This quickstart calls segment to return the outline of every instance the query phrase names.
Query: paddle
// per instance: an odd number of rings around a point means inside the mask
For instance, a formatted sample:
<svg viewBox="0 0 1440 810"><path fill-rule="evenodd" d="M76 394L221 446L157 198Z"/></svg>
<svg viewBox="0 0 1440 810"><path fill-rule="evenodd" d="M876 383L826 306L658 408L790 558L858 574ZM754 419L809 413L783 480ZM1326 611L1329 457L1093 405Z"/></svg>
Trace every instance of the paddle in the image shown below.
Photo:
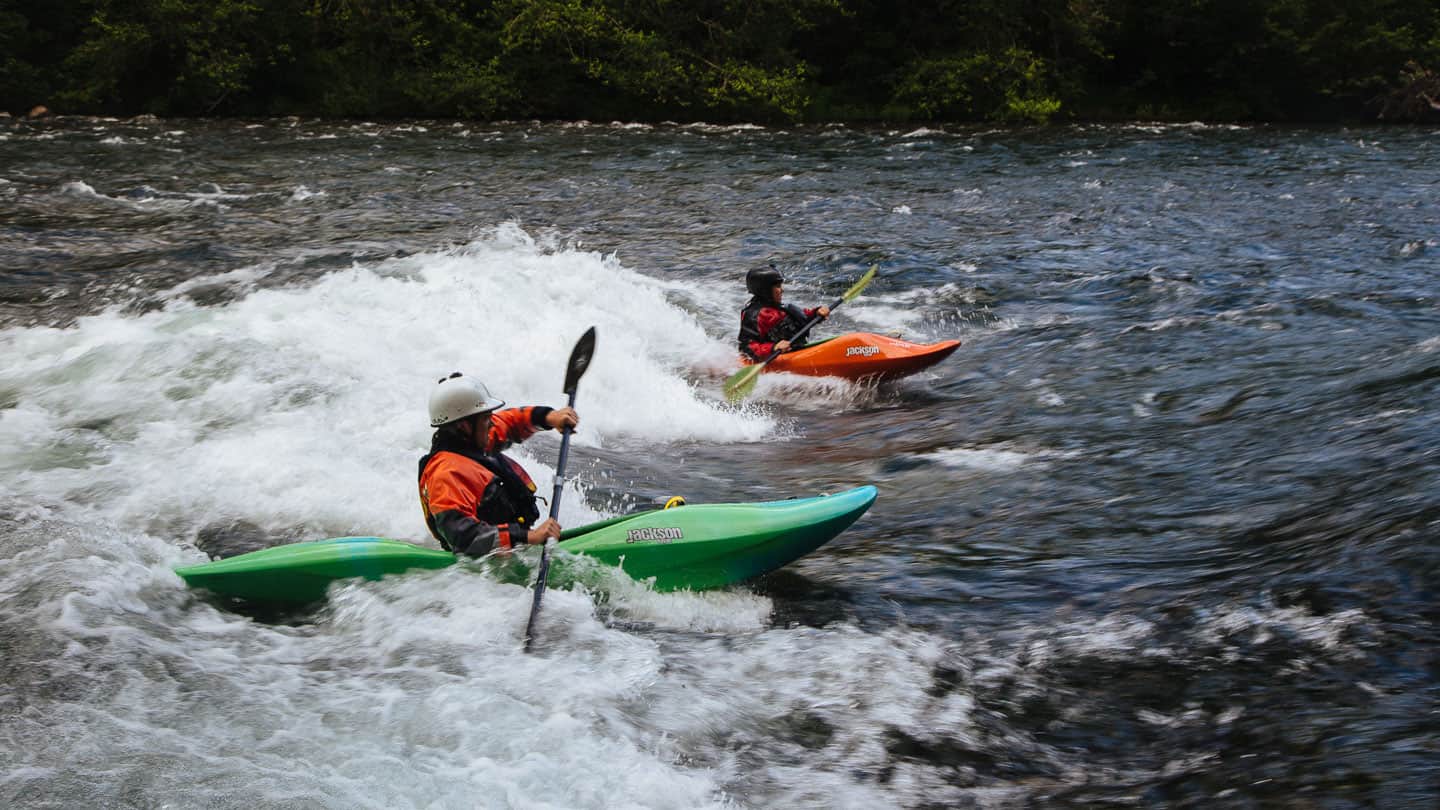
<svg viewBox="0 0 1440 810"><path fill-rule="evenodd" d="M588 368L594 353L596 334L592 326L577 341L568 362L563 391L568 395L568 406L574 408L578 383ZM533 644L534 631L547 581L551 543L547 540L542 549L541 558L536 580L533 601L524 636L524 652L530 652ZM562 430L561 446L555 473L555 483L550 505L549 517L554 520L558 517L572 428L567 427Z"/></svg>
<svg viewBox="0 0 1440 810"><path fill-rule="evenodd" d="M726 399L733 403L740 401L751 393L758 382L758 377L768 363L782 353L773 352L759 362L749 365L732 375L726 381L723 389ZM845 302L854 299L871 282L878 272L878 266L873 265L868 271L838 299L829 308L831 312ZM814 326L823 319L819 316L815 316L790 338L792 342L802 337Z"/></svg>

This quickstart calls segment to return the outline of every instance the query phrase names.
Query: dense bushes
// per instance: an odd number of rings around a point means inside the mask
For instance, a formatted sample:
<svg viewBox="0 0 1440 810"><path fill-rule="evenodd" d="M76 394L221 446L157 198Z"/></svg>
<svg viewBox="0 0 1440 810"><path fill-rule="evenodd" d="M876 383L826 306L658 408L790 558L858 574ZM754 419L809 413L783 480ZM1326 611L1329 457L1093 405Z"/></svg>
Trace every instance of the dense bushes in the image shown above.
<svg viewBox="0 0 1440 810"><path fill-rule="evenodd" d="M1437 118L1433 82L1440 65L1440 7L1432 0L920 0L897 4L876 0L63 0L0 0L0 108L20 112L42 103L58 111L120 114L512 117L736 121L872 120L1042 122L1059 117L1308 120Z"/></svg>

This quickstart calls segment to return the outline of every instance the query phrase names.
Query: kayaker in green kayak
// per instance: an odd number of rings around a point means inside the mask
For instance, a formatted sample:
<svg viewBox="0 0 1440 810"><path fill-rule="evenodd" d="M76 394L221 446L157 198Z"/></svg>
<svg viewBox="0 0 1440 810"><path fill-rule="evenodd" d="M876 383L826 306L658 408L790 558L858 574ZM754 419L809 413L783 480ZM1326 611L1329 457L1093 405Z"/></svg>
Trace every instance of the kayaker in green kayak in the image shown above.
<svg viewBox="0 0 1440 810"><path fill-rule="evenodd" d="M504 401L494 397L480 381L457 372L441 380L429 399L430 424L435 428L429 453L419 461L419 493L426 524L444 549L476 557L527 543L536 545L560 536L561 526L552 518L541 519L535 496L536 485L522 467L500 451L531 436L538 430L577 426L579 417L572 407L531 406L501 410Z"/></svg>

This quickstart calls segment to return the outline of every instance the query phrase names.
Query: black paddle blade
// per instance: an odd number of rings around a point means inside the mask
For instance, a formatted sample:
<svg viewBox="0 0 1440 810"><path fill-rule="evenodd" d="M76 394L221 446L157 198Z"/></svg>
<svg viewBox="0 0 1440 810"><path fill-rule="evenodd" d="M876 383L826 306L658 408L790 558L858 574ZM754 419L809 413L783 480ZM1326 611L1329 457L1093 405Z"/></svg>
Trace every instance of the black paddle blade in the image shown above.
<svg viewBox="0 0 1440 810"><path fill-rule="evenodd" d="M574 395L580 379L585 373L592 359L595 347L596 335L596 329L592 326L582 335L575 345L568 362L563 391L568 395Z"/></svg>

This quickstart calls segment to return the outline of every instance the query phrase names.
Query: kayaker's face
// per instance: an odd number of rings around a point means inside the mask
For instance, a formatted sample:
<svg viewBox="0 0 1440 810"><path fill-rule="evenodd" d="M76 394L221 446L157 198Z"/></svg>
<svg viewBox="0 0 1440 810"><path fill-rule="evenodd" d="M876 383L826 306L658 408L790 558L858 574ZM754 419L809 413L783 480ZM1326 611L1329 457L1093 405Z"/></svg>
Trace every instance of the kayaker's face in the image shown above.
<svg viewBox="0 0 1440 810"><path fill-rule="evenodd" d="M474 445L482 451L486 449L492 421L490 411L482 414L477 415L467 422L470 428L470 437Z"/></svg>
<svg viewBox="0 0 1440 810"><path fill-rule="evenodd" d="M772 286L771 297L775 304L781 304L783 292L783 283L779 283Z"/></svg>

